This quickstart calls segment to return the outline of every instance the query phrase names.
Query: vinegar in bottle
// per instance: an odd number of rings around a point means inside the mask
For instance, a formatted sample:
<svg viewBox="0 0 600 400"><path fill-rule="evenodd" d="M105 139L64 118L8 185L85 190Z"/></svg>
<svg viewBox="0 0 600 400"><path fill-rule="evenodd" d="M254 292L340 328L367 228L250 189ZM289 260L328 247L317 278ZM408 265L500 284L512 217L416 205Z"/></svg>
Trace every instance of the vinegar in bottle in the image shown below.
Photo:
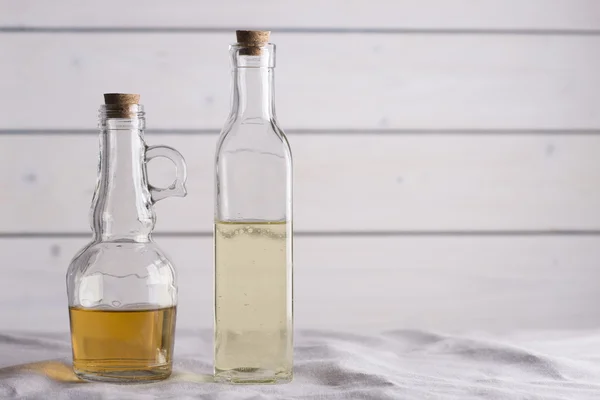
<svg viewBox="0 0 600 400"><path fill-rule="evenodd" d="M269 33L264 31L237 31L237 43L230 48L233 71L233 101L231 113L219 140L216 157L216 193L214 237L215 277L215 379L222 382L237 383L282 383L291 381L293 372L292 239L292 162L289 144L275 117L273 93L273 72L275 61L275 45L268 43Z"/></svg>

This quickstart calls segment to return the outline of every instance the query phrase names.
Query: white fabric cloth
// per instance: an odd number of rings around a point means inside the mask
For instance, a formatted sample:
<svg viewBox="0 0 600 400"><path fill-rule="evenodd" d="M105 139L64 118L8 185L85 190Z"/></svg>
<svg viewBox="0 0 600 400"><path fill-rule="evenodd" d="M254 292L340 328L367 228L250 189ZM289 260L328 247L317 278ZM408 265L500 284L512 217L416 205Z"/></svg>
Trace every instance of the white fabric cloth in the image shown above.
<svg viewBox="0 0 600 400"><path fill-rule="evenodd" d="M175 371L170 379L157 383L133 385L120 385L78 382L70 370L70 342L67 334L1 334L0 342L0 398L41 399L207 399L239 400L244 399L470 399L600 399L600 332L551 334L546 332L501 337L481 334L462 336L445 335L420 331L399 330L375 335L303 331L296 334L295 361L295 378L292 383L283 385L236 386L211 383L212 342L210 332L177 332L175 355Z"/></svg>

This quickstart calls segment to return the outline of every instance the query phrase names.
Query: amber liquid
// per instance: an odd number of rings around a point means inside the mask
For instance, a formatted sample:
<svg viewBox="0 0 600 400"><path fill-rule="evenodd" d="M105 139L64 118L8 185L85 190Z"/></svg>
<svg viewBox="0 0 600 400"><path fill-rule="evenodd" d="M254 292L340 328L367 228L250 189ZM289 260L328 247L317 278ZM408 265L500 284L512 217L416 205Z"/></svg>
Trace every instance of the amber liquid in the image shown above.
<svg viewBox="0 0 600 400"><path fill-rule="evenodd" d="M135 382L165 379L171 374L176 312L176 307L147 309L118 310L97 308L89 309L69 307L70 317L74 372L81 378L89 380L122 382Z"/></svg>
<svg viewBox="0 0 600 400"><path fill-rule="evenodd" d="M291 266L291 245L287 224L282 222L243 223L231 222L216 222L215 230L215 380L233 383L283 383L292 380L292 275Z"/></svg>

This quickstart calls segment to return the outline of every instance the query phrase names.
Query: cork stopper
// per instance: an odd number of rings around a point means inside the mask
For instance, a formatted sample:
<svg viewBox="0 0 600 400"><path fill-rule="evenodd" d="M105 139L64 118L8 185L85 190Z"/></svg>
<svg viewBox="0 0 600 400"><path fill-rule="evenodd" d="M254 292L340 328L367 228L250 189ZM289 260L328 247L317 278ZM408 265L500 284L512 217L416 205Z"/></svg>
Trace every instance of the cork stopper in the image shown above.
<svg viewBox="0 0 600 400"><path fill-rule="evenodd" d="M240 54L245 55L259 55L263 52L260 47L266 45L269 41L270 31L248 30L237 30L236 33L237 43L245 48L240 50Z"/></svg>
<svg viewBox="0 0 600 400"><path fill-rule="evenodd" d="M105 93L104 95L105 105L110 106L111 110L111 118L131 118L136 116L138 112L134 112L130 106L139 104L140 94L110 93Z"/></svg>

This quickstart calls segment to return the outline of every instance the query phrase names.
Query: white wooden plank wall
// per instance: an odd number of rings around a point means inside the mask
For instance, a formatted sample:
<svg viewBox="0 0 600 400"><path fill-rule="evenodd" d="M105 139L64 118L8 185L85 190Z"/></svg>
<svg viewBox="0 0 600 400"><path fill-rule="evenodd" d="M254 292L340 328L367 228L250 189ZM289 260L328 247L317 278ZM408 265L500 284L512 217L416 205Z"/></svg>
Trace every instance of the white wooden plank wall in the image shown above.
<svg viewBox="0 0 600 400"><path fill-rule="evenodd" d="M70 258L89 237L88 212L96 177L97 151L96 115L103 91L139 91L147 110L149 144L169 144L183 151L189 166L189 197L158 203L157 239L179 268L181 294L178 326L184 330L211 326L212 266L211 234L213 154L218 132L230 107L228 46L236 28L270 28L278 50L276 79L278 116L289 135L296 162L296 307L298 328L337 329L372 331L404 328L513 330L535 328L599 328L600 230L600 2L592 0L504 0L302 1L105 1L101 2L0 0L0 249L3 253L0 330L68 330L64 276ZM149 168L152 182L169 183L170 165L156 160Z"/></svg>

